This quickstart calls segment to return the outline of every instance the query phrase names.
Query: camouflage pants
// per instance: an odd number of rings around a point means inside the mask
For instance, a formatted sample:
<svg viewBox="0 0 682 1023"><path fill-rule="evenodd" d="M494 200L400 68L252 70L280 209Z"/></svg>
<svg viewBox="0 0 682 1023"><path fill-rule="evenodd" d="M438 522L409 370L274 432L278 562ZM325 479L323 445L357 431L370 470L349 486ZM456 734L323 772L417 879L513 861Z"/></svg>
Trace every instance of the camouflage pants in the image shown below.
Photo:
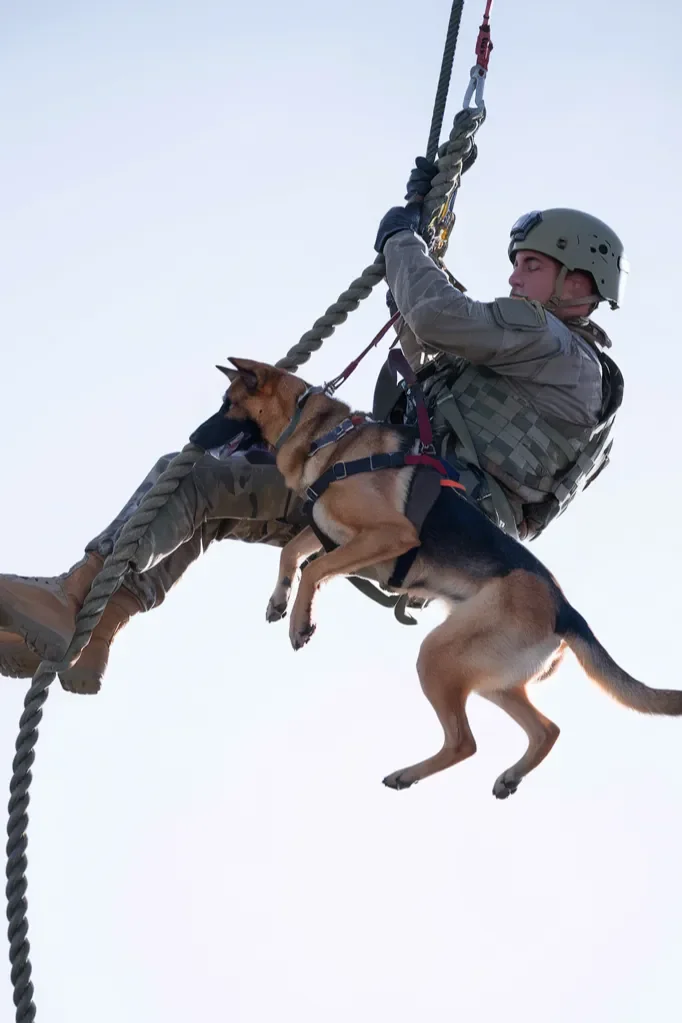
<svg viewBox="0 0 682 1023"><path fill-rule="evenodd" d="M286 486L273 461L262 452L256 450L223 458L208 454L199 460L151 524L136 553L133 569L126 577L124 585L137 596L147 610L157 606L190 565L216 540L235 539L251 543L265 543L281 547L303 528L302 503ZM151 489L174 456L170 454L160 458L113 521L85 549L105 557L110 554L124 524L138 508L143 497Z"/></svg>

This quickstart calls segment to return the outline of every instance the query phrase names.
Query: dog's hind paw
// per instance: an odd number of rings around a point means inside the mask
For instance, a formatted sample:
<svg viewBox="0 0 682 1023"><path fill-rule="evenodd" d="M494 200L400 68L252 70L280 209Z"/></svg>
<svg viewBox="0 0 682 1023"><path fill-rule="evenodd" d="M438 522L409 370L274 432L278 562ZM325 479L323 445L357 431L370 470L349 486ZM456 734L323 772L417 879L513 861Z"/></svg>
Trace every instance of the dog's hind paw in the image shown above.
<svg viewBox="0 0 682 1023"><path fill-rule="evenodd" d="M314 633L316 629L315 623L309 622L301 628L294 628L292 619L292 626L290 629L290 642L295 652L307 644Z"/></svg>
<svg viewBox="0 0 682 1023"><path fill-rule="evenodd" d="M498 799L505 799L516 792L521 779L510 770L505 772L499 776L494 785L493 790L493 795Z"/></svg>

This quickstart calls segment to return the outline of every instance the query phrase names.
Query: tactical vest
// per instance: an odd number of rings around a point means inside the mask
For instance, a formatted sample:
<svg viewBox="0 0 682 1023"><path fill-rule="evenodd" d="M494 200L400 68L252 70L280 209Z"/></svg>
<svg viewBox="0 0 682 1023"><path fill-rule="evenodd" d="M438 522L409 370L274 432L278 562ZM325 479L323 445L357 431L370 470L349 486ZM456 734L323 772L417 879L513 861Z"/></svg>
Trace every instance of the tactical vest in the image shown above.
<svg viewBox="0 0 682 1023"><path fill-rule="evenodd" d="M602 404L598 424L585 428L539 412L518 396L508 380L487 367L472 364L461 358L439 354L418 373L442 453L475 467L481 485L470 496L504 531L523 539L535 539L607 465L612 445L610 433L623 396L624 381L618 366L595 344L592 323L569 326L593 347L602 365ZM392 382L390 395L385 367L376 386L374 411L377 418L411 421L405 398Z"/></svg>

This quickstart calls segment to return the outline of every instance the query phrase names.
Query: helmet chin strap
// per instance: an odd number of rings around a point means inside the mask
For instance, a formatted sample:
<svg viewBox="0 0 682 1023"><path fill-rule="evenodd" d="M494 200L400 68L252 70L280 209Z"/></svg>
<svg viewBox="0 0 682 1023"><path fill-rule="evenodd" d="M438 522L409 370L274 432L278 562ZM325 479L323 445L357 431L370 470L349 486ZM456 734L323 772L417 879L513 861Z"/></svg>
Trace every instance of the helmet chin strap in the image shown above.
<svg viewBox="0 0 682 1023"><path fill-rule="evenodd" d="M553 293L544 305L549 311L553 312L557 310L577 307L585 305L594 305L588 314L591 315L602 300L601 296L597 294L590 294L579 299L573 298L562 298L563 289L568 273L567 267L562 265L557 277Z"/></svg>

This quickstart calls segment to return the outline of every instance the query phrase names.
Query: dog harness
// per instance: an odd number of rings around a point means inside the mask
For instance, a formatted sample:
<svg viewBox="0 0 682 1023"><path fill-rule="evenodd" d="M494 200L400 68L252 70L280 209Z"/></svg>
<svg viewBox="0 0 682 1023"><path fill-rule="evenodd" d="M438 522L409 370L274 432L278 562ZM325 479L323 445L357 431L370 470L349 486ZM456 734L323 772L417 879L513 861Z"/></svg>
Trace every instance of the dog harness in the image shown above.
<svg viewBox="0 0 682 1023"><path fill-rule="evenodd" d="M459 481L459 472L442 457L436 455L432 429L421 388L402 351L394 350L389 353L389 365L403 376L410 396L415 405L418 430L417 451L380 453L353 460L334 462L305 492L306 501L303 511L311 527L327 551L335 549L337 545L319 529L313 518L313 506L331 484L361 473L409 467L417 467L408 499L409 518L420 532L428 513L439 496L441 487L450 487L464 494L465 488ZM327 433L311 442L308 455L312 455L358 428L369 425L380 425L378 421L366 414L355 414L348 417ZM298 399L294 416L276 442L277 450L291 436L299 423L304 405L313 394L326 393L324 387L308 387ZM394 570L388 585L395 588L401 586L416 556L417 546L398 557Z"/></svg>

